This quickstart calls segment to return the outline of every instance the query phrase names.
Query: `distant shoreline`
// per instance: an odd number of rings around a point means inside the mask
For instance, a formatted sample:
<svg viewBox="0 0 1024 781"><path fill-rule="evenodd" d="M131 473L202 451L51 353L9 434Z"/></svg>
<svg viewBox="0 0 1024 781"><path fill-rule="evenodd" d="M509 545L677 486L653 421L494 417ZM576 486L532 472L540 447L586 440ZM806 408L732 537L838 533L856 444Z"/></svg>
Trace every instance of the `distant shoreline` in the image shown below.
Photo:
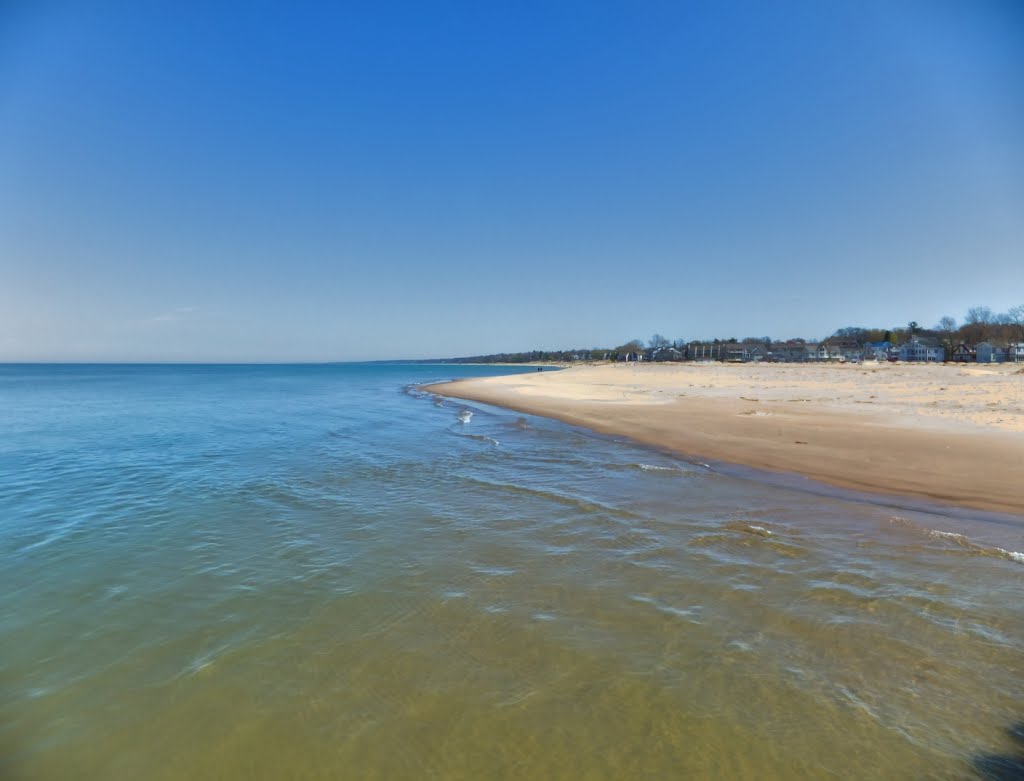
<svg viewBox="0 0 1024 781"><path fill-rule="evenodd" d="M467 379L424 387L431 392L543 416L630 439L693 458L705 458L775 472L799 474L840 488L910 497L995 512L1024 515L1024 384L1011 366L988 368L883 364L878 366L674 365L586 366L559 372Z"/></svg>

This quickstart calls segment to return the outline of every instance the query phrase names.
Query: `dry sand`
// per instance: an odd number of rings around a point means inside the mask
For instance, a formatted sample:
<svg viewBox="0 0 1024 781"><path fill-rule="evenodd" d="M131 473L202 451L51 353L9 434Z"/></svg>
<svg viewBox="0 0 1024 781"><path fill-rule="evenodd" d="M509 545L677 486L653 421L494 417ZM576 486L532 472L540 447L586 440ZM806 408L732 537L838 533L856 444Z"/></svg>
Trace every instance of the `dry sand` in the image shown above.
<svg viewBox="0 0 1024 781"><path fill-rule="evenodd" d="M554 418L674 451L685 456L731 462L770 471L798 473L829 484L854 489L911 496L995 511L1024 514L1024 373L1019 366L868 364L855 365L641 364L574 367L563 371L464 380L429 387L432 392Z"/></svg>

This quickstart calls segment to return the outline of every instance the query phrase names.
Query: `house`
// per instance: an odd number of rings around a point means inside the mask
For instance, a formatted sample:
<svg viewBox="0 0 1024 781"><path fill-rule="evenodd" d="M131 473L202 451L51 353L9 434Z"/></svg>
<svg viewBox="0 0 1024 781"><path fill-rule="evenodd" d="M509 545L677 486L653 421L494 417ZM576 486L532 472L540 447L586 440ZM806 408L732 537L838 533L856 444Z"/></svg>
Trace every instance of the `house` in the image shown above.
<svg viewBox="0 0 1024 781"><path fill-rule="evenodd" d="M690 360L703 361L722 360L724 356L722 343L694 343L686 346L686 357Z"/></svg>
<svg viewBox="0 0 1024 781"><path fill-rule="evenodd" d="M651 359L658 362L671 361L683 361L683 353L674 347L663 347L654 350Z"/></svg>
<svg viewBox="0 0 1024 781"><path fill-rule="evenodd" d="M746 351L746 360L752 362L759 362L767 360L768 354L768 347L763 343L759 342L745 345Z"/></svg>
<svg viewBox="0 0 1024 781"><path fill-rule="evenodd" d="M952 350L952 362L974 362L976 359L976 350L969 348L965 343L960 343Z"/></svg>
<svg viewBox="0 0 1024 781"><path fill-rule="evenodd" d="M899 346L898 357L900 361L915 362L944 362L944 347L932 339L914 337Z"/></svg>
<svg viewBox="0 0 1024 781"><path fill-rule="evenodd" d="M842 362L861 359L863 355L864 349L857 341L849 339L831 338L824 341L821 346L827 349L827 356L826 360Z"/></svg>
<svg viewBox="0 0 1024 781"><path fill-rule="evenodd" d="M887 361L889 358L893 348L889 341L882 341L878 342L869 342L864 344L863 349L863 356L866 360Z"/></svg>
<svg viewBox="0 0 1024 781"><path fill-rule="evenodd" d="M1024 363L1024 342L1018 342L1016 343L1011 343L1007 349L1007 362Z"/></svg>
<svg viewBox="0 0 1024 781"><path fill-rule="evenodd" d="M757 362L765 359L767 355L767 351L763 343L757 342L749 342L745 343L726 343L724 346L724 355L723 359L730 362Z"/></svg>
<svg viewBox="0 0 1024 781"><path fill-rule="evenodd" d="M801 342L772 343L767 355L767 359L773 362L803 362L808 360L808 354L807 345Z"/></svg>
<svg viewBox="0 0 1024 781"><path fill-rule="evenodd" d="M998 346L988 342L982 342L975 346L977 363L1002 363L1006 361L1008 352L1006 347Z"/></svg>

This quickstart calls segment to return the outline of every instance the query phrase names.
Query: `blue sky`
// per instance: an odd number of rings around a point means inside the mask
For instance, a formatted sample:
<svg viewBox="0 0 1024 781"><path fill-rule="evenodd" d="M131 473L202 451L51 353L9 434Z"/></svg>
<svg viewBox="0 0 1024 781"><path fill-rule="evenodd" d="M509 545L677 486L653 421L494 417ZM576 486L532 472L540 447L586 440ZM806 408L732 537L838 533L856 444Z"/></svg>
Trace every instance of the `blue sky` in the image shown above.
<svg viewBox="0 0 1024 781"><path fill-rule="evenodd" d="M845 325L929 324L978 304L1002 310L1024 302L1024 7L1020 2L628 2L86 3L23 1L0 4L0 360L342 360L437 357L523 349L610 345L659 332L673 338L762 335L817 337Z"/></svg>

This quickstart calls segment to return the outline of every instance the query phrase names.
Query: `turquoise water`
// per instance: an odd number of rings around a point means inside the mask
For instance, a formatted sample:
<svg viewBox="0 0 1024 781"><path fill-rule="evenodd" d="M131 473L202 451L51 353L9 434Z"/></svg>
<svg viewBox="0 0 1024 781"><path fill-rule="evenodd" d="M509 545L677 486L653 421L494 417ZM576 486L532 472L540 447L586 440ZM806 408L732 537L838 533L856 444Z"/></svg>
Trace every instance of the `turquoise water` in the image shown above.
<svg viewBox="0 0 1024 781"><path fill-rule="evenodd" d="M959 519L758 483L546 420L435 398L415 386L445 377L509 373L510 368L401 365L328 366L0 366L0 778L874 778L1018 778L1024 705L1024 562L1019 547L956 534ZM1004 519L1001 537L1013 540L1021 531Z"/></svg>

